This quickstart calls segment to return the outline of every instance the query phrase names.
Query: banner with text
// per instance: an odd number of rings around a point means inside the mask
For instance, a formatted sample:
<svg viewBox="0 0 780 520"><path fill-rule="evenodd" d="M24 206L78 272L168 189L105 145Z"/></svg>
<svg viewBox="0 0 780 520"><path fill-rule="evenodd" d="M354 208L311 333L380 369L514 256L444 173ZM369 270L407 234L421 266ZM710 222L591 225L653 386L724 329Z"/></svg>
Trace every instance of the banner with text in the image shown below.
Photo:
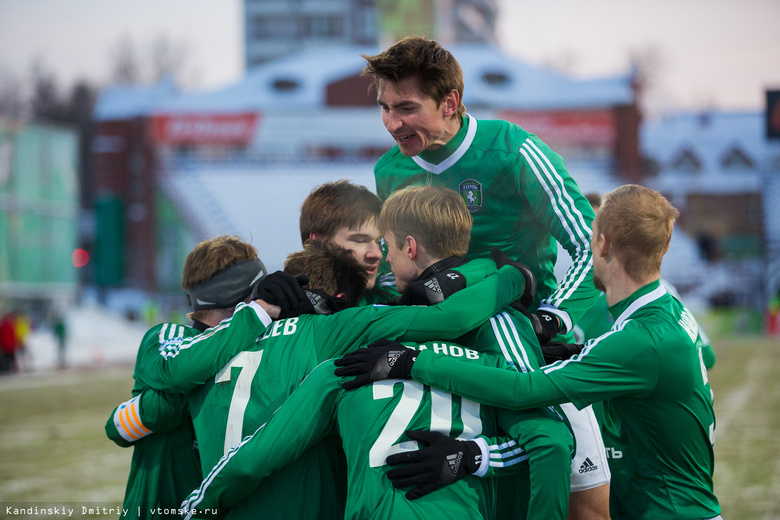
<svg viewBox="0 0 780 520"><path fill-rule="evenodd" d="M251 142L256 132L259 121L259 114L252 112L225 114L162 114L154 115L151 120L153 138L156 143L163 145L203 145L207 144L228 145L246 145Z"/></svg>

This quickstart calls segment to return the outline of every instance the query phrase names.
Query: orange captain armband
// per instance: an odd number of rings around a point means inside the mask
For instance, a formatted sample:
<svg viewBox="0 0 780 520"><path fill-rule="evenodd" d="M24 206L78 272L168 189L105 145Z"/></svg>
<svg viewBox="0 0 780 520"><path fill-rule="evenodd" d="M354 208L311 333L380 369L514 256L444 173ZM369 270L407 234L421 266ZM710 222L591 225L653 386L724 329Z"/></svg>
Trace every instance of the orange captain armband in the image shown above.
<svg viewBox="0 0 780 520"><path fill-rule="evenodd" d="M119 405L115 411L113 419L115 427L122 438L129 442L134 442L154 432L144 426L140 419L140 394L127 401Z"/></svg>

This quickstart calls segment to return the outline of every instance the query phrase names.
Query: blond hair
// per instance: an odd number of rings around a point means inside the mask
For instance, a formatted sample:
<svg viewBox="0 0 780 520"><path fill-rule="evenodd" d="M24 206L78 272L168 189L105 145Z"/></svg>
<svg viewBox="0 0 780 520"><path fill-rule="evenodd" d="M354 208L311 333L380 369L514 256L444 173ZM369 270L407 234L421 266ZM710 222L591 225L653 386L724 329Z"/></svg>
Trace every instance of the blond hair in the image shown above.
<svg viewBox="0 0 780 520"><path fill-rule="evenodd" d="M638 281L660 273L661 261L669 246L674 224L680 213L660 193L639 185L630 184L621 186L605 195L596 216L595 221L598 233L602 234L611 242L614 253L629 276Z"/></svg>
<svg viewBox="0 0 780 520"><path fill-rule="evenodd" d="M397 247L402 247L406 236L413 236L425 249L431 255L438 258L446 258L452 256L464 256L468 251L473 221L470 213L462 197L453 190L439 186L410 186L394 192L384 203L379 218L380 233L393 232Z"/></svg>

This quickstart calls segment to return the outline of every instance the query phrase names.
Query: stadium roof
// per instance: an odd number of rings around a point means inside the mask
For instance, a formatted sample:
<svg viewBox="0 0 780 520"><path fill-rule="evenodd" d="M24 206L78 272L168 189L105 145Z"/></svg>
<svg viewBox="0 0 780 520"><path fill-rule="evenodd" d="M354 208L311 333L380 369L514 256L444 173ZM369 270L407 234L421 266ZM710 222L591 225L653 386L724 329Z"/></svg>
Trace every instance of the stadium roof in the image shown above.
<svg viewBox="0 0 780 520"><path fill-rule="evenodd" d="M327 84L360 74L365 62L360 54L375 54L379 49L350 46L331 46L327 47L311 47L285 57L262 64L248 71L243 80L224 88L206 92L176 93L169 81L150 87L111 87L100 94L94 116L99 120L121 119L161 112L229 112L267 110L303 110L324 107ZM594 108L631 103L634 99L630 75L590 80L577 80L544 68L534 66L506 54L497 47L481 44L460 44L449 47L463 68L465 82L464 103L469 107L493 107L523 109Z"/></svg>
<svg viewBox="0 0 780 520"><path fill-rule="evenodd" d="M659 174L654 178L647 179L649 186L666 193L696 193L719 194L753 193L761 190L761 171L769 167L768 162L776 146L768 143L764 136L764 114L760 112L720 112L715 110L695 113L679 113L657 121L649 121L642 125L640 141L643 155L652 159L659 166Z"/></svg>

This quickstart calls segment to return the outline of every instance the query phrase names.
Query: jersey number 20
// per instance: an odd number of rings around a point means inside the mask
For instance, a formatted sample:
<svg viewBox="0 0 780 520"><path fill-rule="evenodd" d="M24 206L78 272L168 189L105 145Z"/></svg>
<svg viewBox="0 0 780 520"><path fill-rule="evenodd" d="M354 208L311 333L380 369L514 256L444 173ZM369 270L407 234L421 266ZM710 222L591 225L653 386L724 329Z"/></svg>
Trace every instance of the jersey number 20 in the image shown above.
<svg viewBox="0 0 780 520"><path fill-rule="evenodd" d="M414 381L385 380L373 383L373 400L392 398L394 384L403 384L403 391L400 399L379 436L370 450L369 459L371 468L384 466L387 456L418 449L417 441L406 441L396 444L397 441L409 427L414 417L422 405L424 393L424 385ZM451 435L453 419L452 395L435 389L430 389L431 409L430 430ZM480 404L463 398L461 402L461 420L463 430L458 439L472 439L482 433L482 423L480 417Z"/></svg>

